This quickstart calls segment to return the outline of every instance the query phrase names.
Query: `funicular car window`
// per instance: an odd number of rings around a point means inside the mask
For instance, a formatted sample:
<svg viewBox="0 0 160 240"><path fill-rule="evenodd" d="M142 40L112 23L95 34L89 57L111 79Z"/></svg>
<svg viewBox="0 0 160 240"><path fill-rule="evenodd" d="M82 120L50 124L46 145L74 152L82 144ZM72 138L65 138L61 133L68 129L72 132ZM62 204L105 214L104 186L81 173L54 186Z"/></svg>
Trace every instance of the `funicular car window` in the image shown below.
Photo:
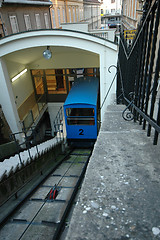
<svg viewBox="0 0 160 240"><path fill-rule="evenodd" d="M94 116L94 108L67 108L66 111L67 116L82 116L80 117L87 116Z"/></svg>
<svg viewBox="0 0 160 240"><path fill-rule="evenodd" d="M94 108L67 108L66 110L67 120L67 124L70 125L95 125L94 112Z"/></svg>

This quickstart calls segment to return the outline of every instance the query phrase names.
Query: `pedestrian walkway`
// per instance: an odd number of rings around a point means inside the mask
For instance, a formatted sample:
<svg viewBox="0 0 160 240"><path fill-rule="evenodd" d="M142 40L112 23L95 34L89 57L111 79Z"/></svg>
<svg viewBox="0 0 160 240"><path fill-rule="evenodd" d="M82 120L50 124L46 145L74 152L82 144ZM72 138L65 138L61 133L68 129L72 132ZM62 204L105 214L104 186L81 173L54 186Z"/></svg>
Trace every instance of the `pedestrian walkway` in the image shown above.
<svg viewBox="0 0 160 240"><path fill-rule="evenodd" d="M65 240L149 240L160 239L160 142L157 147L152 144L152 138L148 138L145 131L143 131L141 126L137 123L125 121L122 117L122 112L126 106L114 105L107 108L102 126L90 160L78 200L73 212L67 235Z"/></svg>

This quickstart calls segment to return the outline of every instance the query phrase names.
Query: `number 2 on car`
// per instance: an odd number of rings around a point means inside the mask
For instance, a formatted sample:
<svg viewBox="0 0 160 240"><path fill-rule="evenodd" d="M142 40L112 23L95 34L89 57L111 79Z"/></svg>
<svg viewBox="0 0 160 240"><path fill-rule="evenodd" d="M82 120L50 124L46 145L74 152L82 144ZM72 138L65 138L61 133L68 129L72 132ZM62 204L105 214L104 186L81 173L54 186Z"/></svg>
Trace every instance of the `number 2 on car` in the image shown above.
<svg viewBox="0 0 160 240"><path fill-rule="evenodd" d="M79 129L79 135L84 135L84 130L83 129Z"/></svg>

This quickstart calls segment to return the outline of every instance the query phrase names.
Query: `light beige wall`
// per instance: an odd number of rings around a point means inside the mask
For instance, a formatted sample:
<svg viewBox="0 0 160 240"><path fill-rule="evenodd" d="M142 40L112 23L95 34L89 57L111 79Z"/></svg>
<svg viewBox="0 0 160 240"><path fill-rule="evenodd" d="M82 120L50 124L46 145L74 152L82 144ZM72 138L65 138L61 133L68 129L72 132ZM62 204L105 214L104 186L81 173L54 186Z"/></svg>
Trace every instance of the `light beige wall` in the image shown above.
<svg viewBox="0 0 160 240"><path fill-rule="evenodd" d="M17 107L18 108L32 93L34 91L31 76L29 68L28 71L23 75L12 83L13 94L14 94L15 99ZM9 61L6 61L6 65L7 65L8 72L10 79L17 75L19 73L26 68L26 66L22 64L17 63Z"/></svg>
<svg viewBox="0 0 160 240"><path fill-rule="evenodd" d="M39 69L46 69L53 68L51 69L64 68L82 68L99 67L99 56L95 54L86 53L78 51L73 53L74 52L66 53L65 52L63 53L55 54L53 50L52 57L50 60L41 59L29 65L29 68L32 69L38 68Z"/></svg>
<svg viewBox="0 0 160 240"><path fill-rule="evenodd" d="M83 0L67 1L62 0L56 1L52 0L53 4L53 7L51 8L51 15L53 19L52 10L52 8L54 9L55 15L55 20L56 26L52 23L53 28L59 28L58 12L58 8L60 9L60 13L61 23L67 23L66 22L68 23L70 22L69 9L70 7L71 11L71 22L74 22L73 11L75 11L75 22L77 22L77 12L78 14L78 21L81 21L80 14L80 9L83 9ZM65 12L65 22L64 21L63 16L63 8ZM78 12L75 10L78 9Z"/></svg>
<svg viewBox="0 0 160 240"><path fill-rule="evenodd" d="M142 12L137 11L137 10L141 10L142 8L142 3L140 4L138 0L123 0L123 14L122 12L123 19L122 19L124 23L125 28L132 29L136 29L137 27L138 22L139 22L142 15ZM135 6L136 7L136 15L135 12ZM125 7L126 9L126 14L125 11ZM133 10L132 8L133 5Z"/></svg>

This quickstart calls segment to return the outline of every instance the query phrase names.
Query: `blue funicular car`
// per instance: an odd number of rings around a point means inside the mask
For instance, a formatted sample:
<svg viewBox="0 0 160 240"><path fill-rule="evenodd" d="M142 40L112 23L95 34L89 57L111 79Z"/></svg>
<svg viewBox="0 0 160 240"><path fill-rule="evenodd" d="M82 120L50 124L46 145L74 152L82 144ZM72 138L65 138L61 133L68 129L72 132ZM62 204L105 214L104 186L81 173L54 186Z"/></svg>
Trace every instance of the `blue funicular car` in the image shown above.
<svg viewBox="0 0 160 240"><path fill-rule="evenodd" d="M97 138L98 131L97 124L97 113L98 115L97 108L98 97L99 85L99 79L95 77L82 77L77 79L76 79L68 95L64 104L64 112L66 128L67 136L67 141L70 142L77 142L81 141L82 142L87 140L89 142L94 142Z"/></svg>

